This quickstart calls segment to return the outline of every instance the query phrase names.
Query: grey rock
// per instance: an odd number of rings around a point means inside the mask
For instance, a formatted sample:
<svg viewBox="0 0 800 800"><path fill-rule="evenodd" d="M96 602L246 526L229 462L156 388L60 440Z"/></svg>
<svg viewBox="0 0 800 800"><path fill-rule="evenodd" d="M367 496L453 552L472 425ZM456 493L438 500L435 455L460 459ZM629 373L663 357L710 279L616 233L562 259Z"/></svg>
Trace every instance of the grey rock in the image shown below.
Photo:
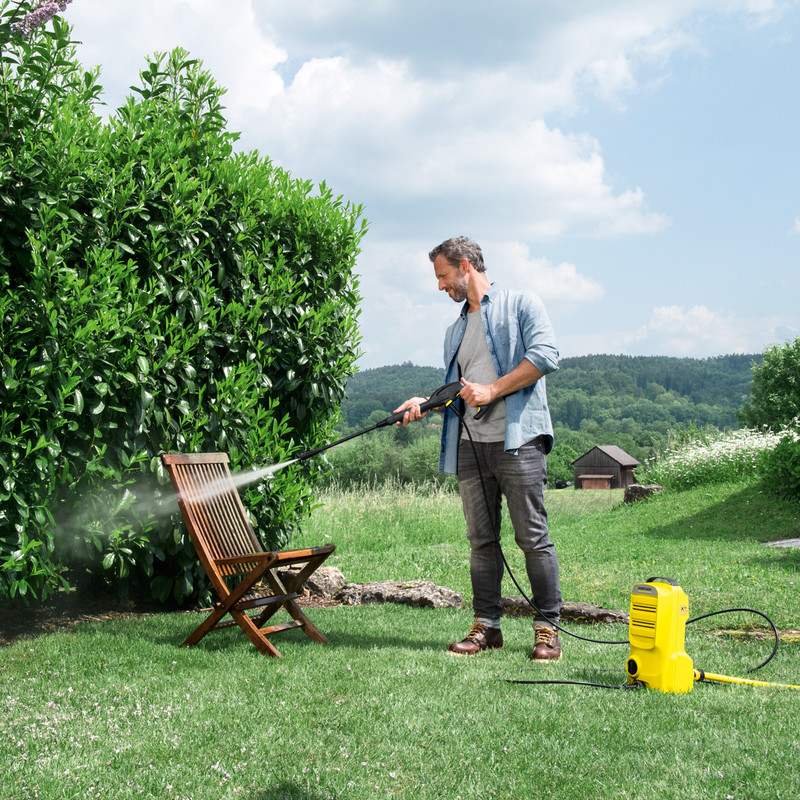
<svg viewBox="0 0 800 800"><path fill-rule="evenodd" d="M335 596L346 583L346 579L339 568L332 566L320 566L303 584L303 588L313 595L329 599ZM292 575L296 575L305 565L300 564L278 569L278 576L283 580Z"/></svg>
<svg viewBox="0 0 800 800"><path fill-rule="evenodd" d="M322 566L315 571L309 579L305 582L304 586L313 594L328 598L333 598L345 586L346 582L345 577L339 568L332 566Z"/></svg>
<svg viewBox="0 0 800 800"><path fill-rule="evenodd" d="M626 503L632 503L638 500L646 498L663 491L663 487L657 484L649 484L645 485L639 484L633 484L626 487L623 500Z"/></svg>
<svg viewBox="0 0 800 800"><path fill-rule="evenodd" d="M451 607L459 608L463 606L463 599L461 594L445 587L437 586L431 582L418 580L406 581L388 581L370 582L363 584L346 584L335 598L347 605L361 605L377 603L395 603L418 607L444 608Z"/></svg>

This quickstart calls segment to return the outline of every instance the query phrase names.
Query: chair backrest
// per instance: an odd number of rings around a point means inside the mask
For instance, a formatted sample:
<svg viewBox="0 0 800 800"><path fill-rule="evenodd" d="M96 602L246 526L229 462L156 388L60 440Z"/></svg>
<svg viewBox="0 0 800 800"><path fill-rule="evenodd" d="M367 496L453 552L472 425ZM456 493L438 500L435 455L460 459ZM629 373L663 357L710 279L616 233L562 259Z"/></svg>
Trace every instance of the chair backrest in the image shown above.
<svg viewBox="0 0 800 800"><path fill-rule="evenodd" d="M212 571L224 576L247 572L252 567L246 563L219 566L212 563L216 559L246 556L263 550L253 530L230 473L227 453L202 453L198 454L166 454L161 457L169 473L183 518L202 563L211 578Z"/></svg>

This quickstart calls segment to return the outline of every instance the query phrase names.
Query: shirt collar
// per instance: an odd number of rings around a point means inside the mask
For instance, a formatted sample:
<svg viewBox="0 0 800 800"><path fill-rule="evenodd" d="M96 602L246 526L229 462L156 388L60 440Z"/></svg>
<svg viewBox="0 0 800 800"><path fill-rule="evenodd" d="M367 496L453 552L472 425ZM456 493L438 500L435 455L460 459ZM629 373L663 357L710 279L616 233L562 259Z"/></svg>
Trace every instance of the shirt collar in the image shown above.
<svg viewBox="0 0 800 800"><path fill-rule="evenodd" d="M492 282L489 289L483 296L481 299L481 306L490 301L499 290L496 283ZM469 311L469 302L465 301L460 313L460 317L466 318Z"/></svg>

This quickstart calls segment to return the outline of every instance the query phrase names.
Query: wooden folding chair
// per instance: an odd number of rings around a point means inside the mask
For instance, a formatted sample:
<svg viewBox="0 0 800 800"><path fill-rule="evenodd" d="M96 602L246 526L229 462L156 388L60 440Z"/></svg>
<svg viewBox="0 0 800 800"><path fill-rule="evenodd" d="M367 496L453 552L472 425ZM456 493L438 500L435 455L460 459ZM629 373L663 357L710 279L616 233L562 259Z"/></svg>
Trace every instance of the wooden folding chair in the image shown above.
<svg viewBox="0 0 800 800"><path fill-rule="evenodd" d="M299 550L265 552L256 537L230 473L228 456L224 453L202 454L163 454L162 459L169 473L182 515L199 558L219 599L205 621L183 642L183 646L195 646L209 631L237 624L261 653L277 657L281 655L268 638L272 634L299 627L314 641L327 643L328 639L311 623L295 602L301 585L335 549L335 545ZM265 626L272 616L284 608L293 619L289 622ZM302 563L306 565L288 578L278 577L277 568ZM247 609L264 608L256 615L247 615ZM228 614L233 620L224 620Z"/></svg>

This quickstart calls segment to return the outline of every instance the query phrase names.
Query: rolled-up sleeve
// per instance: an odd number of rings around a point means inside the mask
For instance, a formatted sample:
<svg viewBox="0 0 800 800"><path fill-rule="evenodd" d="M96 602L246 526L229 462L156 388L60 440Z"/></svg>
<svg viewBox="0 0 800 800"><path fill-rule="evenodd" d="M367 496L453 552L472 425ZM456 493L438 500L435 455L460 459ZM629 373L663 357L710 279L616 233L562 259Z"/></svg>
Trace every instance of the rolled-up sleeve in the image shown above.
<svg viewBox="0 0 800 800"><path fill-rule="evenodd" d="M540 298L532 293L525 293L518 296L518 318L524 349L523 357L533 364L544 376L558 370L559 352L556 344L555 335L548 314Z"/></svg>

